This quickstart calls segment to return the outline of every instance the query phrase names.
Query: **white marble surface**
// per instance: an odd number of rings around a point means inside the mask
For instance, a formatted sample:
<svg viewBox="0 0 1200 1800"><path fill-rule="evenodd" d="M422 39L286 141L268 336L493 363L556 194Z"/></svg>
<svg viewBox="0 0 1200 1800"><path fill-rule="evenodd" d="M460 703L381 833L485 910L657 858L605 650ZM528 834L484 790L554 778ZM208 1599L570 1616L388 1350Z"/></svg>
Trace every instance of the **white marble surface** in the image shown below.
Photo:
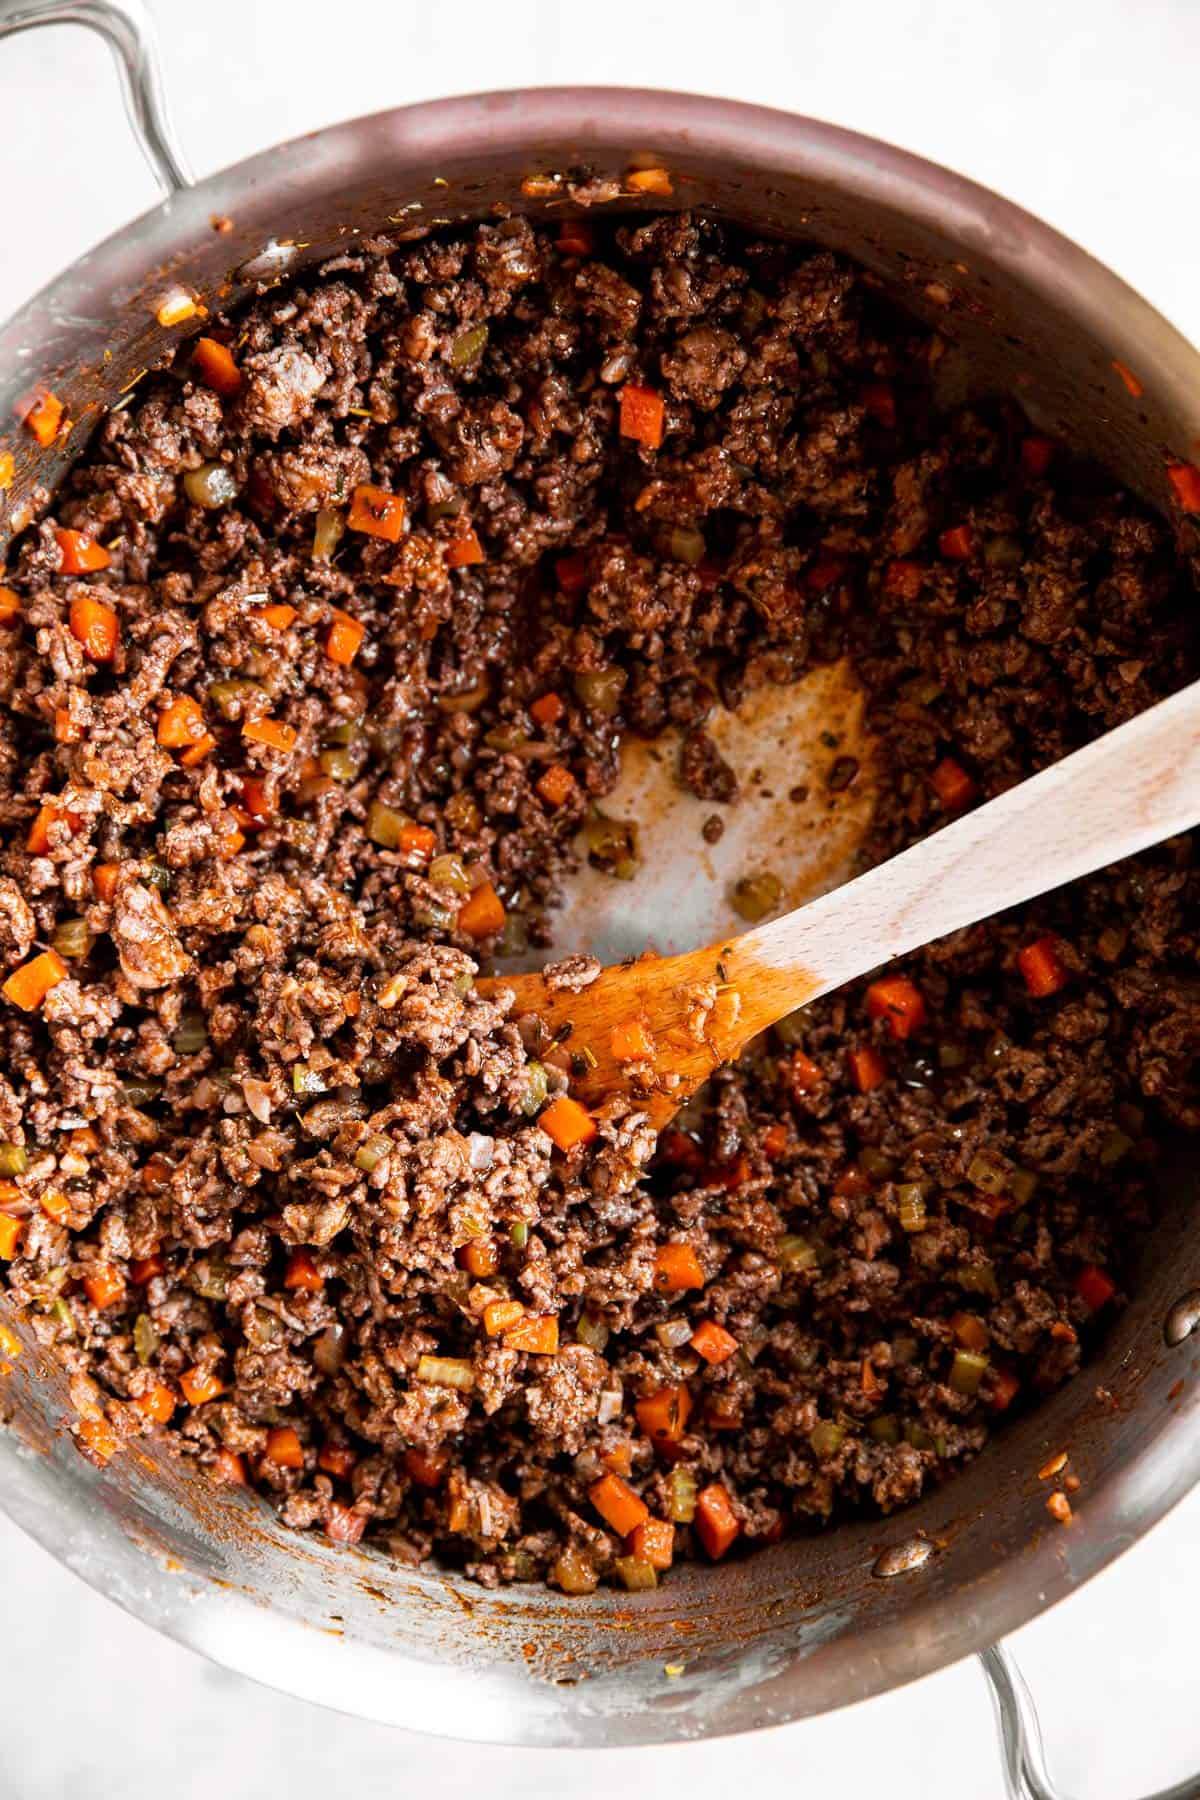
<svg viewBox="0 0 1200 1800"><path fill-rule="evenodd" d="M1192 213L1198 162L1195 91L1200 15L1188 0L1010 0L1004 8L929 0L869 0L825 9L788 0L741 0L733 7L650 0L605 0L600 41L581 25L581 6L538 0L430 6L299 0L157 0L166 74L182 139L201 174L288 135L359 112L458 90L584 80L690 88L772 103L863 129L937 158L1010 194L1094 250L1200 340L1200 258ZM251 1686L154 1637L63 1572L12 1528L0 1522L0 1800L147 1799L167 1782L174 1800L286 1791L293 1800L312 1800L353 1784L366 1796L404 1791L597 1800L616 1791L719 1800L743 1791L750 1769L759 1791L924 1800L1000 1800L1002 1789L981 1678L964 1665L850 1712L743 1740L644 1752L560 1753L456 1748L358 1723ZM1014 1640L1041 1700L1054 1764L1070 1793L1114 1800L1200 1768L1200 1726L1184 1615L1200 1598L1200 1493L1111 1570ZM6 255L0 261L0 315L153 197L149 178L123 130L107 55L90 37L62 29L0 46Z"/></svg>

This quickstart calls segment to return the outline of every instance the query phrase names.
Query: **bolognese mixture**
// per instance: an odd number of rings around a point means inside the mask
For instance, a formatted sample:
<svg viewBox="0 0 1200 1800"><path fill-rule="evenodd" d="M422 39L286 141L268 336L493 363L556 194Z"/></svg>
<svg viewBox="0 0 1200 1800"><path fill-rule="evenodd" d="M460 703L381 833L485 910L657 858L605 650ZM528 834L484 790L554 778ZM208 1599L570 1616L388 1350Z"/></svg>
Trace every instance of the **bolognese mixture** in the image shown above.
<svg viewBox="0 0 1200 1800"><path fill-rule="evenodd" d="M568 1593L652 1586L675 1561L718 1557L914 1499L976 1455L998 1423L1072 1377L1123 1293L1162 1130L1200 1124L1199 880L1187 838L943 942L790 1018L712 1081L658 1140L633 1099L590 1112L572 1098L573 1051L474 980L495 958L543 946L559 985L582 990L598 972L585 944L553 945L555 904L584 856L622 883L671 848L605 809L627 736L661 740L719 828L738 788L706 725L753 690L848 655L867 694L880 783L866 860L883 858L1160 698L1195 673L1195 594L1168 527L1001 401L948 411L936 401L946 340L891 307L870 277L828 252L753 240L698 216L531 224L519 219L363 246L207 325L104 420L89 451L10 552L1 603L0 1262L11 1298L70 1367L80 1449L103 1462L142 1432L165 1433L217 1481L253 1486L294 1526L457 1567L486 1584L545 1579ZM748 919L779 902L771 871L748 871L734 898ZM834 787L861 779L853 759L834 760Z"/></svg>

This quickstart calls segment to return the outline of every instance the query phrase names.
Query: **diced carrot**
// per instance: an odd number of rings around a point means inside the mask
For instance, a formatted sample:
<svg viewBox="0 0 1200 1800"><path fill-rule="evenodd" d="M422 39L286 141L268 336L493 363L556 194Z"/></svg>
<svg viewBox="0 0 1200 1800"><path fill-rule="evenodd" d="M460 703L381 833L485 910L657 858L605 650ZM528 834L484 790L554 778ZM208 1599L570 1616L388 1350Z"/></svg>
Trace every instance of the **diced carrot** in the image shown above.
<svg viewBox="0 0 1200 1800"><path fill-rule="evenodd" d="M449 568L454 568L481 564L486 561L484 551L474 530L469 530L462 536L450 542L446 547L444 555L445 565Z"/></svg>
<svg viewBox="0 0 1200 1800"><path fill-rule="evenodd" d="M977 794L977 787L971 776L952 758L948 756L941 759L935 767L930 777L930 784L942 806L949 812L959 810L973 801Z"/></svg>
<svg viewBox="0 0 1200 1800"><path fill-rule="evenodd" d="M256 822L262 822L270 818L272 810L266 797L266 781L261 777L249 775L242 778L242 801L247 814Z"/></svg>
<svg viewBox="0 0 1200 1800"><path fill-rule="evenodd" d="M705 1284L704 1273L694 1248L690 1244L666 1243L656 1250L653 1280L654 1290L662 1294L702 1289Z"/></svg>
<svg viewBox="0 0 1200 1800"><path fill-rule="evenodd" d="M448 1463L448 1454L444 1449L423 1450L416 1448L405 1449L403 1460L407 1473L418 1486L431 1489L437 1488L444 1481Z"/></svg>
<svg viewBox="0 0 1200 1800"><path fill-rule="evenodd" d="M965 525L959 525L946 529L941 533L938 541L940 554L948 560L967 561L973 553L974 539L970 527Z"/></svg>
<svg viewBox="0 0 1200 1800"><path fill-rule="evenodd" d="M798 1050L793 1053L790 1069L790 1077L793 1090L800 1094L812 1093L824 1085L825 1077L821 1068L804 1053Z"/></svg>
<svg viewBox="0 0 1200 1800"><path fill-rule="evenodd" d="M272 603L263 607L260 616L275 630L286 630L297 617L297 609L289 604L281 603Z"/></svg>
<svg viewBox="0 0 1200 1800"><path fill-rule="evenodd" d="M906 1039L926 1022L927 1012L922 993L908 978L901 976L887 976L869 985L866 996L867 1012L870 1019L884 1019L893 1038L899 1040Z"/></svg>
<svg viewBox="0 0 1200 1800"><path fill-rule="evenodd" d="M83 594L72 601L69 610L70 631L83 647L85 654L95 662L110 662L115 654L119 636L119 621L113 609L89 596Z"/></svg>
<svg viewBox="0 0 1200 1800"><path fill-rule="evenodd" d="M636 1019L612 1026L610 1037L610 1053L617 1062L650 1059L655 1053L655 1044L652 1034L644 1021Z"/></svg>
<svg viewBox="0 0 1200 1800"><path fill-rule="evenodd" d="M582 592L588 584L588 566L586 557L581 553L572 553L559 558L555 561L555 579L560 590L571 597Z"/></svg>
<svg viewBox="0 0 1200 1800"><path fill-rule="evenodd" d="M167 1424L174 1413L177 1402L172 1390L160 1382L156 1382L152 1388L136 1398L135 1405L152 1421L159 1424Z"/></svg>
<svg viewBox="0 0 1200 1800"><path fill-rule="evenodd" d="M290 1426L275 1426L268 1430L265 1452L266 1458L278 1466L294 1469L302 1469L304 1465L304 1453L302 1444L294 1428Z"/></svg>
<svg viewBox="0 0 1200 1800"><path fill-rule="evenodd" d="M1076 1291L1091 1311L1095 1312L1104 1307L1116 1294L1116 1285L1109 1275L1097 1265L1088 1264L1079 1272L1075 1282Z"/></svg>
<svg viewBox="0 0 1200 1800"><path fill-rule="evenodd" d="M182 1374L179 1378L179 1384L189 1405L196 1406L209 1402L225 1391L226 1386L210 1367L195 1366Z"/></svg>
<svg viewBox="0 0 1200 1800"><path fill-rule="evenodd" d="M52 803L43 803L31 825L26 841L26 850L33 855L45 855L50 849L50 830L57 822L65 823L72 835L78 830L82 822L79 816L68 809L60 807Z"/></svg>
<svg viewBox="0 0 1200 1800"><path fill-rule="evenodd" d="M642 1430L653 1442L669 1445L678 1443L684 1434L692 1403L690 1392L684 1383L663 1387L651 1395L636 1401L634 1410Z"/></svg>
<svg viewBox="0 0 1200 1800"><path fill-rule="evenodd" d="M360 1541L364 1533L367 1521L365 1514L344 1506L335 1501L330 1504L329 1516L325 1526L325 1533L332 1541L354 1545Z"/></svg>
<svg viewBox="0 0 1200 1800"><path fill-rule="evenodd" d="M704 1320L697 1327L690 1340L690 1347L710 1365L719 1367L735 1353L738 1347L738 1340L729 1332L712 1320Z"/></svg>
<svg viewBox="0 0 1200 1800"><path fill-rule="evenodd" d="M893 559L885 569L883 583L884 592L889 596L908 601L916 601L921 591L924 572L921 564L907 559Z"/></svg>
<svg viewBox="0 0 1200 1800"><path fill-rule="evenodd" d="M244 721L242 732L242 738L288 754L295 746L298 734L295 728L281 721L266 717Z"/></svg>
<svg viewBox="0 0 1200 1800"><path fill-rule="evenodd" d="M536 791L548 806L557 809L566 803L576 792L576 783L572 774L564 765L552 764L536 783Z"/></svg>
<svg viewBox="0 0 1200 1800"><path fill-rule="evenodd" d="M436 848L436 834L431 828L413 824L404 824L398 833L397 850L408 859L427 863Z"/></svg>
<svg viewBox="0 0 1200 1800"><path fill-rule="evenodd" d="M706 1166L703 1150L695 1138L675 1127L670 1127L660 1135L657 1153L661 1160L674 1166L698 1172Z"/></svg>
<svg viewBox="0 0 1200 1800"><path fill-rule="evenodd" d="M883 1391L871 1360L869 1356L862 1359L860 1374L860 1386L864 1396L870 1399L874 1399Z"/></svg>
<svg viewBox="0 0 1200 1800"><path fill-rule="evenodd" d="M477 1280L485 1279L496 1273L500 1263L499 1251L492 1238L476 1238L461 1246L456 1254L457 1263Z"/></svg>
<svg viewBox="0 0 1200 1800"><path fill-rule="evenodd" d="M594 1139L598 1131L597 1123L588 1110L568 1095L558 1095L540 1115L537 1123L550 1137L560 1151L567 1152L579 1145L585 1145Z"/></svg>
<svg viewBox="0 0 1200 1800"><path fill-rule="evenodd" d="M595 251L595 231L590 221L580 218L564 220L561 224L557 239L557 248L564 257L590 257Z"/></svg>
<svg viewBox="0 0 1200 1800"><path fill-rule="evenodd" d="M42 1003L46 996L68 973L66 965L55 951L51 950L40 954L13 972L0 990L10 1002L25 1011L33 1011Z"/></svg>
<svg viewBox="0 0 1200 1800"><path fill-rule="evenodd" d="M216 740L213 736L206 734L190 747L182 751L178 759L181 766L189 768L197 766L204 761L216 746Z"/></svg>
<svg viewBox="0 0 1200 1800"><path fill-rule="evenodd" d="M865 410L872 419L884 428L891 429L895 427L897 420L894 391L891 384L886 382L869 383L862 388L860 398Z"/></svg>
<svg viewBox="0 0 1200 1800"><path fill-rule="evenodd" d="M651 1517L636 1526L630 1537L629 1550L631 1555L661 1572L671 1568L674 1543L674 1524Z"/></svg>
<svg viewBox="0 0 1200 1800"><path fill-rule="evenodd" d="M588 1488L588 1496L595 1509L608 1526L620 1537L625 1538L650 1517L649 1510L638 1494L619 1475L608 1473Z"/></svg>
<svg viewBox="0 0 1200 1800"><path fill-rule="evenodd" d="M211 390L226 398L237 393L242 383L242 374L229 348L219 341L207 336L202 336L197 339L193 353L193 364L199 377Z"/></svg>
<svg viewBox="0 0 1200 1800"><path fill-rule="evenodd" d="M620 391L620 435L642 443L646 448L656 449L661 446L664 430L665 407L662 397L653 389L640 384L626 383Z"/></svg>
<svg viewBox="0 0 1200 1800"><path fill-rule="evenodd" d="M284 1285L287 1290L312 1294L322 1293L324 1286L324 1280L310 1252L302 1246L291 1251L284 1279Z"/></svg>
<svg viewBox="0 0 1200 1800"><path fill-rule="evenodd" d="M525 1308L521 1302L512 1300L495 1300L486 1304L483 1311L483 1321L485 1332L488 1336L496 1336L508 1331L518 1323L525 1315Z"/></svg>
<svg viewBox="0 0 1200 1800"><path fill-rule="evenodd" d="M845 557L822 553L809 567L804 575L805 584L809 591L815 593L823 593L843 581L849 571L849 563Z"/></svg>
<svg viewBox="0 0 1200 1800"><path fill-rule="evenodd" d="M711 1483L702 1490L697 1498L695 1523L697 1532L706 1551L713 1560L719 1560L729 1549L740 1533L741 1527L737 1519L727 1490L720 1483Z"/></svg>
<svg viewBox="0 0 1200 1800"><path fill-rule="evenodd" d="M549 729L557 723L565 711L564 703L557 693L551 692L538 698L529 707L530 716L542 729Z"/></svg>
<svg viewBox="0 0 1200 1800"><path fill-rule="evenodd" d="M159 716L156 733L158 743L167 748L187 748L199 742L207 735L204 713L198 701L189 695L181 695L171 702Z"/></svg>
<svg viewBox="0 0 1200 1800"><path fill-rule="evenodd" d="M632 1446L627 1440L612 1445L600 1453L600 1460L604 1467L617 1475L628 1476L632 1471Z"/></svg>
<svg viewBox="0 0 1200 1800"><path fill-rule="evenodd" d="M559 1327L557 1317L552 1314L528 1314L505 1331L504 1342L509 1348L539 1355L553 1355L557 1353L559 1342Z"/></svg>
<svg viewBox="0 0 1200 1800"><path fill-rule="evenodd" d="M1050 464L1055 449L1054 440L1040 434L1030 434L1022 440L1019 453L1022 470L1032 479L1039 479L1045 474Z"/></svg>
<svg viewBox="0 0 1200 1800"><path fill-rule="evenodd" d="M769 1161L777 1160L787 1148L789 1137L786 1125L777 1121L770 1126L764 1134L761 1144L762 1151Z"/></svg>
<svg viewBox="0 0 1200 1800"><path fill-rule="evenodd" d="M6 490L12 483L15 473L15 460L12 453L8 451L1 451L0 456L0 491Z"/></svg>
<svg viewBox="0 0 1200 1800"><path fill-rule="evenodd" d="M364 626L343 611L335 610L334 619L325 638L325 651L330 660L341 666L349 666L354 660L366 635Z"/></svg>
<svg viewBox="0 0 1200 1800"><path fill-rule="evenodd" d="M24 1223L10 1214L0 1213L0 1259L11 1260L15 1257L24 1231Z"/></svg>
<svg viewBox="0 0 1200 1800"><path fill-rule="evenodd" d="M1200 469L1190 463L1179 462L1168 464L1167 474L1177 502L1184 511L1190 513L1200 512Z"/></svg>
<svg viewBox="0 0 1200 1800"><path fill-rule="evenodd" d="M1037 998L1049 997L1061 989L1068 980L1067 971L1059 955L1055 939L1049 936L1045 936L1018 952L1016 961L1031 996Z"/></svg>
<svg viewBox="0 0 1200 1800"><path fill-rule="evenodd" d="M109 1422L102 1415L81 1419L75 1430L77 1441L90 1455L90 1459L102 1465L108 1462L119 1447L119 1439Z"/></svg>
<svg viewBox="0 0 1200 1800"><path fill-rule="evenodd" d="M166 1265L163 1256L156 1252L147 1257L136 1259L131 1262L129 1272L134 1285L143 1286L165 1273Z"/></svg>
<svg viewBox="0 0 1200 1800"><path fill-rule="evenodd" d="M64 403L48 389L40 387L26 401L19 404L17 410L22 422L41 447L49 447L57 437L64 411Z"/></svg>
<svg viewBox="0 0 1200 1800"><path fill-rule="evenodd" d="M82 725L67 708L56 708L54 715L54 735L57 743L74 743L80 741L83 735Z"/></svg>
<svg viewBox="0 0 1200 1800"><path fill-rule="evenodd" d="M852 1078L860 1093L867 1093L878 1087L887 1077L887 1067L882 1057L869 1045L850 1051L848 1059Z"/></svg>
<svg viewBox="0 0 1200 1800"><path fill-rule="evenodd" d="M21 617L21 601L15 590L8 586L0 585L0 628L9 628Z"/></svg>
<svg viewBox="0 0 1200 1800"><path fill-rule="evenodd" d="M107 550L96 542L89 532L62 528L55 531L55 536L60 552L60 569L63 574L78 575L101 570L109 566L111 559ZM81 636L72 619L71 627L77 637ZM98 655L95 660L105 660Z"/></svg>
<svg viewBox="0 0 1200 1800"><path fill-rule="evenodd" d="M92 1305L98 1309L102 1309L122 1299L126 1290L124 1276L120 1271L106 1264L92 1264L83 1278L83 1286Z"/></svg>
<svg viewBox="0 0 1200 1800"><path fill-rule="evenodd" d="M47 1189L39 1197L39 1205L46 1215L57 1222L67 1217L70 1209L70 1203L66 1195L59 1189Z"/></svg>
<svg viewBox="0 0 1200 1800"><path fill-rule="evenodd" d="M406 518L406 503L404 498L372 484L360 484L354 489L347 519L348 529L378 537L392 543L397 542L404 533Z"/></svg>
<svg viewBox="0 0 1200 1800"><path fill-rule="evenodd" d="M1009 1407L1019 1391L1020 1381L1016 1374L1007 1369L993 1365L987 1376L988 1386L987 1393L988 1403L994 1411L1004 1411Z"/></svg>
<svg viewBox="0 0 1200 1800"><path fill-rule="evenodd" d="M480 940L497 934L503 930L507 915L504 907L491 883L485 883L473 890L457 914L457 929L465 935Z"/></svg>
<svg viewBox="0 0 1200 1800"><path fill-rule="evenodd" d="M356 1465L358 1459L355 1453L349 1446L327 1441L322 1447L318 1456L318 1467L323 1471L341 1479L348 1479Z"/></svg>
<svg viewBox="0 0 1200 1800"><path fill-rule="evenodd" d="M117 863L95 864L92 870L92 882L97 898L106 903L111 902L120 872L121 865Z"/></svg>
<svg viewBox="0 0 1200 1800"><path fill-rule="evenodd" d="M961 1348L977 1352L985 1350L990 1340L987 1328L983 1321L975 1314L964 1311L959 1311L952 1315L948 1322L955 1341Z"/></svg>
<svg viewBox="0 0 1200 1800"><path fill-rule="evenodd" d="M663 167L633 169L627 172L625 182L627 189L638 194L647 194L659 197L669 197L675 192L669 171Z"/></svg>
<svg viewBox="0 0 1200 1800"><path fill-rule="evenodd" d="M864 1200L873 1193L872 1182L863 1169L857 1166L852 1166L841 1172L834 1183L834 1192L837 1196L853 1200Z"/></svg>
<svg viewBox="0 0 1200 1800"><path fill-rule="evenodd" d="M216 1482L223 1485L247 1486L247 1477L244 1461L239 1454L221 1448L216 1454L210 1468L211 1475Z"/></svg>

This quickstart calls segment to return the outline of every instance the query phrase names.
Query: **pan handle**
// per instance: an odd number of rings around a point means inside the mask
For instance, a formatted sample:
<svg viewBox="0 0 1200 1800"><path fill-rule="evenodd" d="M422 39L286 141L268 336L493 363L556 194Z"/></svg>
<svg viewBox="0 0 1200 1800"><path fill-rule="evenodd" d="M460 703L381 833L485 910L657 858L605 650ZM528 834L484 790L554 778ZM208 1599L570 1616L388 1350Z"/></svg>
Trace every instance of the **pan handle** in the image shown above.
<svg viewBox="0 0 1200 1800"><path fill-rule="evenodd" d="M1000 1644L981 1652L979 1660L989 1686L999 1733L1008 1800L1068 1800L1068 1796L1052 1780L1047 1772L1037 1714L1032 1696L1010 1651ZM1200 1777L1190 1777L1171 1787L1146 1796L1143 1800L1197 1800L1200 1795Z"/></svg>
<svg viewBox="0 0 1200 1800"><path fill-rule="evenodd" d="M88 27L106 40L113 52L121 78L126 113L137 141L160 185L168 196L192 186L194 178L176 141L163 94L156 32L142 0L0 0L0 39L43 26L72 23Z"/></svg>

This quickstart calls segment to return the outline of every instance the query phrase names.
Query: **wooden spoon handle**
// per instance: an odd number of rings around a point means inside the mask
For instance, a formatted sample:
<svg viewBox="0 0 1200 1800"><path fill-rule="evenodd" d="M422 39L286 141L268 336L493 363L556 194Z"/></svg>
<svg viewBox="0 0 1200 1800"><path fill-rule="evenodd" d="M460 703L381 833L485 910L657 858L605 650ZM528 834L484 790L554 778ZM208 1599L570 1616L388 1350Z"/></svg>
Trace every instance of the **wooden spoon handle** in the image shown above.
<svg viewBox="0 0 1200 1800"><path fill-rule="evenodd" d="M739 957L779 973L797 970L797 1005L909 951L1138 852L1200 823L1200 685L1199 681L895 857L825 896L736 940Z"/></svg>

